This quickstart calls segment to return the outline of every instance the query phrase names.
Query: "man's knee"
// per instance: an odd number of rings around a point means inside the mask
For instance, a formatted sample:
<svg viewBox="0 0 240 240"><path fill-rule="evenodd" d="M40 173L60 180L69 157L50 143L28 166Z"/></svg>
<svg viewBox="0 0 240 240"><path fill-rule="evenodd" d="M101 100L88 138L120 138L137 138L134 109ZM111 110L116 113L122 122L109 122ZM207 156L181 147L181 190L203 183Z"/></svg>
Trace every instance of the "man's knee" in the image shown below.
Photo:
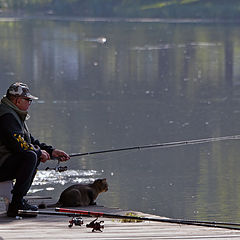
<svg viewBox="0 0 240 240"><path fill-rule="evenodd" d="M15 154L9 157L5 163L1 166L0 171L0 181L3 181L15 179L19 177L19 175L21 179L23 179L28 176L33 176L39 164L39 161L36 153L32 151L27 151L29 152L24 152Z"/></svg>
<svg viewBox="0 0 240 240"><path fill-rule="evenodd" d="M34 167L35 166L37 166L38 162L38 158L36 153L32 151L30 151L22 153L22 156L21 156L23 163L26 163L29 167L30 165Z"/></svg>

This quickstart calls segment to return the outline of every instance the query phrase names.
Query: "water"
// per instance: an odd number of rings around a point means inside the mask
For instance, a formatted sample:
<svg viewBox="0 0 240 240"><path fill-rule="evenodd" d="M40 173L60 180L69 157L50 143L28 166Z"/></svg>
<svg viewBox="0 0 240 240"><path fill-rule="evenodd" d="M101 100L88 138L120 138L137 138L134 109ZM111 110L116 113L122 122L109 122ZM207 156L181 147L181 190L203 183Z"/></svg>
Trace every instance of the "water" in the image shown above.
<svg viewBox="0 0 240 240"><path fill-rule="evenodd" d="M69 153L94 151L132 146L239 134L240 74L240 36L238 24L225 24L138 22L97 22L37 20L24 20L20 21L0 21L0 63L1 95L3 95L10 84L16 81L23 81L31 86L32 94L39 96L39 100L32 104L30 112L31 118L28 124L34 136ZM49 196L57 200L62 190L73 183L89 182L97 178L106 177L109 184L109 191L100 195L97 202L102 205L142 211L168 217L179 218L238 221L239 217L240 180L239 141L226 141L196 145L189 145L172 148L112 153L72 158L67 164L69 170L63 173L44 171L46 167L56 167L56 162L42 164L31 189L31 194Z"/></svg>

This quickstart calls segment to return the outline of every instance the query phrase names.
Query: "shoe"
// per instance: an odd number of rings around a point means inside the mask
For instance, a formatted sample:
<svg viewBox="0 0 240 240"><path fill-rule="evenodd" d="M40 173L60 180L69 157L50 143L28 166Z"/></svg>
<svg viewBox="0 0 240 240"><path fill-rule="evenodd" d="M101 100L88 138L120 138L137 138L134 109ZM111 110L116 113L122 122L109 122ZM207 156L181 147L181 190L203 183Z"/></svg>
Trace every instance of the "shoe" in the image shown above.
<svg viewBox="0 0 240 240"><path fill-rule="evenodd" d="M38 207L35 205L31 205L27 202L29 201L24 199L22 201L25 208L26 209L22 209L20 210L25 210L38 211Z"/></svg>
<svg viewBox="0 0 240 240"><path fill-rule="evenodd" d="M20 214L19 215L18 210L26 210L37 211L38 209L38 207L34 205L31 205L26 202L28 201L23 199L22 201L15 203L10 202L12 203L10 203L8 208L7 215L9 217L14 217L18 216L27 217L35 217L38 215L36 214Z"/></svg>

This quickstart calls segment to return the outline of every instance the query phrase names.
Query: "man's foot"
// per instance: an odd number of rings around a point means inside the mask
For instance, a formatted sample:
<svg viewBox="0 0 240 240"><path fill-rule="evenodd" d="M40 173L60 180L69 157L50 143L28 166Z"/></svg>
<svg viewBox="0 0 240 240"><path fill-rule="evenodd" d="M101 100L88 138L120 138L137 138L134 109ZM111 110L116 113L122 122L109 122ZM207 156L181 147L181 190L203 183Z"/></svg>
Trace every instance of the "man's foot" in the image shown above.
<svg viewBox="0 0 240 240"><path fill-rule="evenodd" d="M31 205L27 202L29 201L24 199L22 200L24 205L25 209L20 209L22 210L26 210L37 211L38 209L39 208L35 205Z"/></svg>
<svg viewBox="0 0 240 240"><path fill-rule="evenodd" d="M22 201L15 203L10 202L12 203L10 203L8 208L7 215L9 217L23 216L24 217L34 217L38 215L21 214L18 214L18 210L26 210L37 211L38 209L38 207L34 205L31 205L27 203L27 200L23 199Z"/></svg>

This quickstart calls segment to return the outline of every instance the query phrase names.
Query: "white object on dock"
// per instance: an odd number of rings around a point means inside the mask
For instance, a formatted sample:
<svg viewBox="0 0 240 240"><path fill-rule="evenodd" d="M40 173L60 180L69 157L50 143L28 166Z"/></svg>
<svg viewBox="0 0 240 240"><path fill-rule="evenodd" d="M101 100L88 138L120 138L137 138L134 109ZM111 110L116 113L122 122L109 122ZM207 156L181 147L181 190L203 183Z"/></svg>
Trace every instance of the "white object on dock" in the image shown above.
<svg viewBox="0 0 240 240"><path fill-rule="evenodd" d="M11 193L13 186L13 181L9 180L9 181L0 182L0 198L3 198L5 203L6 209L7 211L8 207L8 206L11 201L12 197L12 193Z"/></svg>

